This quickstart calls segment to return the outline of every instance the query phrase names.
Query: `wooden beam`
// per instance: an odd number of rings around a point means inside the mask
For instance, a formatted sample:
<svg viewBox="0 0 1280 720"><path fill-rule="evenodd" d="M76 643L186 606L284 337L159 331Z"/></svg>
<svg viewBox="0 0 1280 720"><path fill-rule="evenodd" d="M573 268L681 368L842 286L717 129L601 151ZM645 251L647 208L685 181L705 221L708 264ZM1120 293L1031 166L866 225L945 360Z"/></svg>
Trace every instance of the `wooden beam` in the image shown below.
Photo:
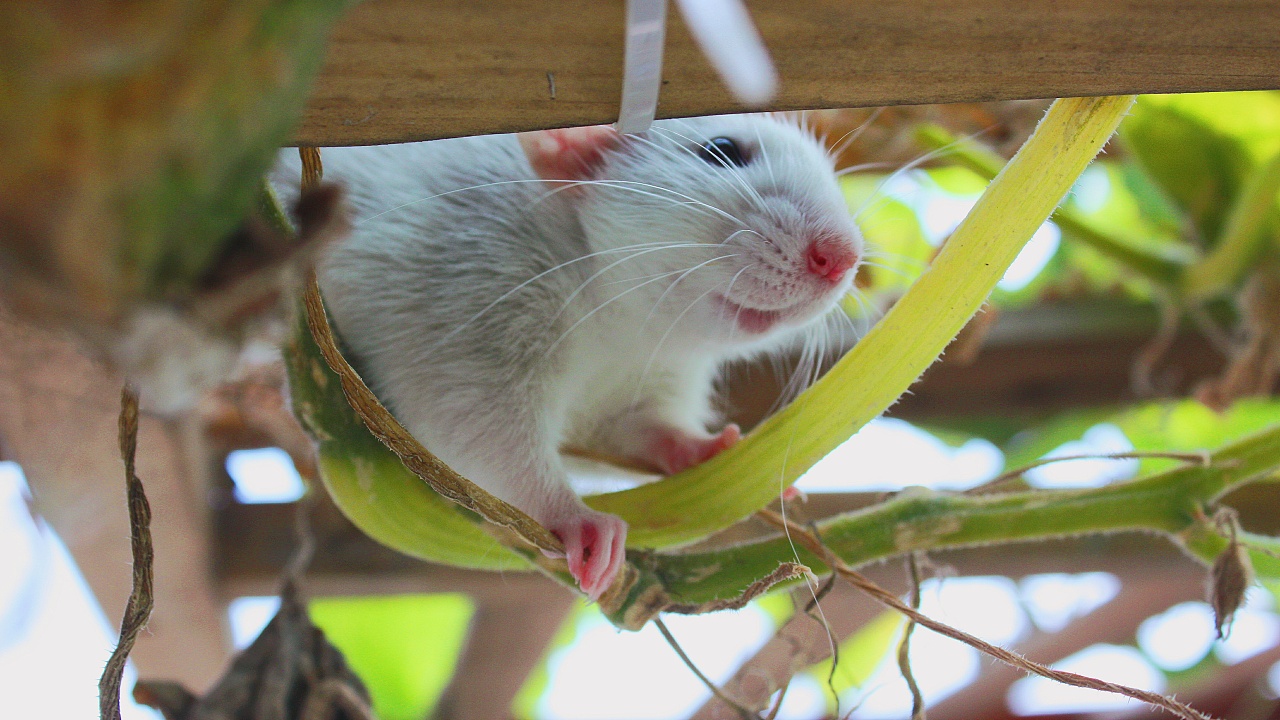
<svg viewBox="0 0 1280 720"><path fill-rule="evenodd" d="M942 3L931 0L753 0L747 3L780 72L781 90L771 108L786 110L1115 94L1280 88L1280 11L1272 0L1235 1L1219 0L1075 0L968 0ZM367 0L351 10L335 31L326 64L294 140L320 146L384 143L615 121L621 86L624 4L622 0L505 0L477 3L466 0ZM659 116L676 117L740 111L687 33L677 13L671 13Z"/></svg>

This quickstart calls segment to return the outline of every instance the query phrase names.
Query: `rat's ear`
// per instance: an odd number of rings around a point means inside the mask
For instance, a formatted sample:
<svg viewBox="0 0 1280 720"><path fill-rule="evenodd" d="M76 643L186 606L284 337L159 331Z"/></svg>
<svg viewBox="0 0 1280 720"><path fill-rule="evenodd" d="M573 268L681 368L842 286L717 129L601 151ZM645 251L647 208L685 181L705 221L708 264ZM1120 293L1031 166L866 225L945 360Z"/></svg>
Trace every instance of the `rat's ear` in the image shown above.
<svg viewBox="0 0 1280 720"><path fill-rule="evenodd" d="M572 182L590 179L601 162L604 151L616 145L621 138L613 127L605 125L538 131L517 134L519 142L536 174L544 180L551 182Z"/></svg>

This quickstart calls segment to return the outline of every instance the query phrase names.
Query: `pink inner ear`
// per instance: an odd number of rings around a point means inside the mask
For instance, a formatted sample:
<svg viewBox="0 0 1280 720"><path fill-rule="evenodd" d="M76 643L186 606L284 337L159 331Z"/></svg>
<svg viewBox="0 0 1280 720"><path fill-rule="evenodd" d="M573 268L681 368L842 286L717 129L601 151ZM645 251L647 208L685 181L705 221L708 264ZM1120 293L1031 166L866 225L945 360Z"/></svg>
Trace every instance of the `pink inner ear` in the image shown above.
<svg viewBox="0 0 1280 720"><path fill-rule="evenodd" d="M600 163L604 150L615 145L619 139L617 132L610 126L604 125L519 133L519 141L535 173L541 178L548 181L577 181L590 179Z"/></svg>

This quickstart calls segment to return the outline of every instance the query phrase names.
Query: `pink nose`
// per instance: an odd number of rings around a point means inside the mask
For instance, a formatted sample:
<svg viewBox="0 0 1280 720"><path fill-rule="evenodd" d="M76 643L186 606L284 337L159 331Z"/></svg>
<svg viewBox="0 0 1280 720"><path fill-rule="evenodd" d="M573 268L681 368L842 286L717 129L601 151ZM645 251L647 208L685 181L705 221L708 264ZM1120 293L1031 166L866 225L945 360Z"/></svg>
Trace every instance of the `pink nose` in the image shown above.
<svg viewBox="0 0 1280 720"><path fill-rule="evenodd" d="M855 266L858 260L858 255L849 243L836 238L825 237L812 242L807 253L808 268L810 272L831 282L839 282L849 270Z"/></svg>

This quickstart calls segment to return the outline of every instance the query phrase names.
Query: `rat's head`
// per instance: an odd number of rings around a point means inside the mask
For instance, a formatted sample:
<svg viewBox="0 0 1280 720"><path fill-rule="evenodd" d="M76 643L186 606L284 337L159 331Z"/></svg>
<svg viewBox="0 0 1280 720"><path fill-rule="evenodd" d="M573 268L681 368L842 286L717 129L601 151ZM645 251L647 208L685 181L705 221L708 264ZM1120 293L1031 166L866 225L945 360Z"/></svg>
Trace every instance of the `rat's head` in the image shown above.
<svg viewBox="0 0 1280 720"><path fill-rule="evenodd" d="M776 330L802 326L826 312L848 290L863 252L862 238L851 218L833 173L833 163L821 145L799 126L773 117L739 115L656 122L647 133L623 137L604 127L530 134L521 139L534 168L543 178L581 182L570 189L584 227L597 250L634 247L643 254L628 262L636 277L670 273L660 284L664 301L710 321L720 337L751 343Z"/></svg>

